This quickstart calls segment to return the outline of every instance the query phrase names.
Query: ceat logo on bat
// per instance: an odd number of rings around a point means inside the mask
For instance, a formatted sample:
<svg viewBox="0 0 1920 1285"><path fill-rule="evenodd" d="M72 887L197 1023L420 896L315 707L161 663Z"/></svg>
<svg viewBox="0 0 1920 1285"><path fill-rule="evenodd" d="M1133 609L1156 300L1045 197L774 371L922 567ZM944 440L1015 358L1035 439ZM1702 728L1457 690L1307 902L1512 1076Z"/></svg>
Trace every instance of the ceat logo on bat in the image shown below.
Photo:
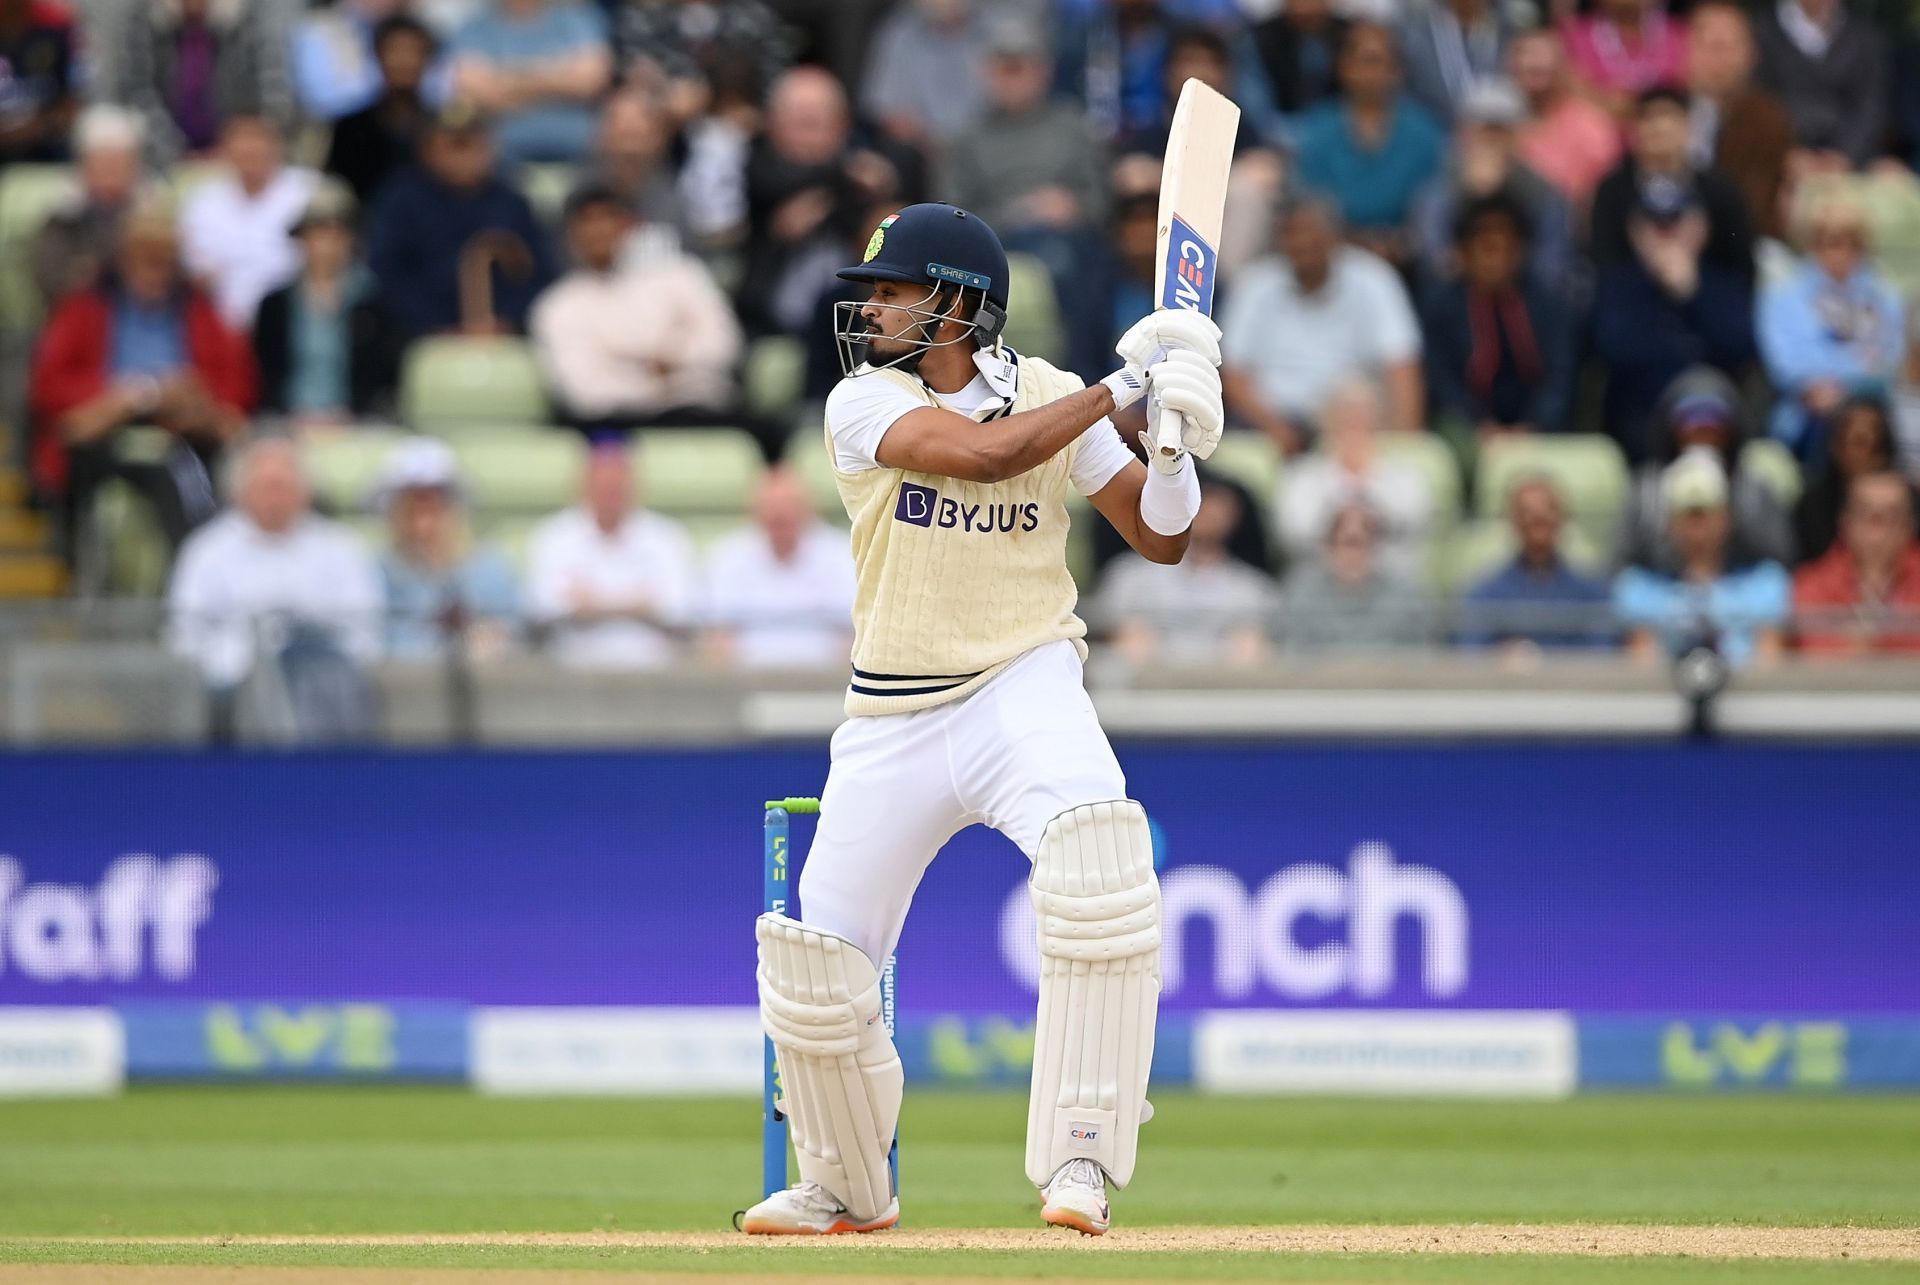
<svg viewBox="0 0 1920 1285"><path fill-rule="evenodd" d="M1166 308L1181 308L1210 314L1212 310L1215 278L1213 248L1178 216L1174 216L1171 223L1163 290L1159 306Z"/></svg>

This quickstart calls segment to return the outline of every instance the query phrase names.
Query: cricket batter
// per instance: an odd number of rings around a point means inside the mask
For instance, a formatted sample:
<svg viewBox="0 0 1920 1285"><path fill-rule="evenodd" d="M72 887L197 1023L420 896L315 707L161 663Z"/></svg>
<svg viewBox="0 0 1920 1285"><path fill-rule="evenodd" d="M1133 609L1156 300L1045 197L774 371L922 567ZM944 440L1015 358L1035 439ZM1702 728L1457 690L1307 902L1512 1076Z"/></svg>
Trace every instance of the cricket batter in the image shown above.
<svg viewBox="0 0 1920 1285"><path fill-rule="evenodd" d="M887 1163L903 1093L902 1064L882 1021L879 978L927 865L952 835L977 822L1000 829L1029 857L1042 963L1025 1173L1042 1192L1044 1221L1099 1235L1110 1225L1106 1183L1124 1188L1133 1172L1152 1051L1159 985L1160 905L1148 828L1083 689L1084 632L1065 559L1068 486L1078 489L1143 557L1169 564L1182 558L1201 496L1193 463L1218 445L1223 424L1217 327L1199 312L1157 310L1131 328L1116 347L1125 364L1095 386L999 342L1008 304L1008 258L993 230L964 209L920 203L881 221L861 263L838 274L872 287L866 303L840 303L835 324L845 376L826 401L826 430L837 486L850 517L858 580L848 718L834 735L820 823L799 883L800 920L769 913L758 919L758 985L764 1028L775 1046L802 1181L748 1210L741 1226L754 1235L865 1232L894 1226L900 1214ZM1151 424L1163 408L1183 416L1182 452L1134 459L1108 417L1145 395Z"/></svg>

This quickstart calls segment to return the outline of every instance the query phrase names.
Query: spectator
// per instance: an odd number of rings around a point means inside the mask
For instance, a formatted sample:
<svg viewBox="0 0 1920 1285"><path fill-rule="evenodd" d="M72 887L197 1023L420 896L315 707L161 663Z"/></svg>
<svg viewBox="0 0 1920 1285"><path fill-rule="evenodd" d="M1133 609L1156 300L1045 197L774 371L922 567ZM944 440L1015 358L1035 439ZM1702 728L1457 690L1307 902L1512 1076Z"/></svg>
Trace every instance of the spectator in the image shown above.
<svg viewBox="0 0 1920 1285"><path fill-rule="evenodd" d="M161 170L183 157L205 154L219 142L223 123L234 116L264 117L284 129L295 117L288 61L291 39L286 24L289 6L244 0L146 0L96 8L90 19L88 47L94 70L91 98L131 106L145 117L149 160Z"/></svg>
<svg viewBox="0 0 1920 1285"><path fill-rule="evenodd" d="M1798 647L1807 652L1850 656L1877 651L1920 652L1920 540L1916 540L1914 496L1911 484L1897 472L1881 471L1858 474L1849 487L1838 541L1824 556L1800 569L1792 586Z"/></svg>
<svg viewBox="0 0 1920 1285"><path fill-rule="evenodd" d="M1501 76L1511 32L1507 9L1497 0L1441 0L1413 9L1403 20L1400 34L1408 91L1442 124L1453 122L1478 83Z"/></svg>
<svg viewBox="0 0 1920 1285"><path fill-rule="evenodd" d="M1121 155L1138 155L1164 159L1179 94L1188 79L1195 79L1231 99L1239 92L1235 84L1233 52L1224 36L1209 27L1190 26L1177 29L1169 37L1164 69L1166 107L1161 118L1147 129L1126 131L1116 140L1114 151ZM1236 158L1256 141L1256 131L1250 127L1251 112L1244 112L1232 148ZM1098 138L1083 105L1074 104L1080 130ZM1100 147L1095 143L1095 157L1099 157Z"/></svg>
<svg viewBox="0 0 1920 1285"><path fill-rule="evenodd" d="M1845 0L1781 0L1760 9L1754 32L1759 54L1757 80L1784 102L1793 123L1798 150L1793 166L1799 170L1842 171L1864 166L1879 153L1888 121L1888 62L1881 35L1846 11Z"/></svg>
<svg viewBox="0 0 1920 1285"><path fill-rule="evenodd" d="M1251 36L1258 61L1267 78L1275 107L1285 118L1295 118L1314 106L1337 96L1336 59L1348 25L1346 18L1336 14L1329 0L1293 0L1280 6L1278 13L1253 26Z"/></svg>
<svg viewBox="0 0 1920 1285"><path fill-rule="evenodd" d="M346 181L363 207L371 202L388 177L414 163L433 114L423 88L436 48L432 32L417 20L402 14L385 20L374 31L373 48L380 74L380 90L365 107L339 118L333 128L325 168Z"/></svg>
<svg viewBox="0 0 1920 1285"><path fill-rule="evenodd" d="M1567 518L1556 484L1541 475L1520 477L1508 491L1508 515L1518 552L1507 566L1468 590L1462 604L1459 641L1468 646L1498 646L1509 660L1523 660L1539 649L1568 649L1612 646L1617 640L1609 612L1610 591L1604 583L1572 569L1560 549Z"/></svg>
<svg viewBox="0 0 1920 1285"><path fill-rule="evenodd" d="M261 299L293 278L300 264L289 232L313 195L319 177L310 170L285 165L284 144L276 128L263 118L239 116L227 120L222 133L222 158L228 172L196 187L181 215L186 266L209 287L228 326L241 332L250 328Z"/></svg>
<svg viewBox="0 0 1920 1285"><path fill-rule="evenodd" d="M451 645L466 660L498 657L513 643L519 622L519 593L512 568L498 548L473 544L463 518L464 491L452 450L438 439L414 436L394 448L385 461L379 492L389 525L390 545L379 561L383 586L385 652L397 660L431 660L444 656Z"/></svg>
<svg viewBox="0 0 1920 1285"><path fill-rule="evenodd" d="M1615 566L1632 565L1671 575L1680 568L1681 552L1668 537L1671 516L1665 506L1665 476L1672 463L1687 452L1704 448L1716 456L1729 489L1731 508L1730 556L1738 563L1766 560L1790 565L1794 559L1792 523L1776 492L1760 477L1739 466L1746 435L1740 416L1737 391L1724 375L1709 368L1695 368L1683 373L1664 394L1654 425L1651 457L1636 473L1616 537Z"/></svg>
<svg viewBox="0 0 1920 1285"><path fill-rule="evenodd" d="M1245 666L1259 662L1269 651L1266 627L1278 608L1278 590L1270 577L1234 557L1227 543L1242 517L1240 496L1234 489L1203 483L1201 504L1192 525L1189 547L1180 564L1154 564L1136 554L1126 553L1107 569L1096 604L1099 616L1110 625L1112 646L1132 664L1161 660L1178 664Z"/></svg>
<svg viewBox="0 0 1920 1285"><path fill-rule="evenodd" d="M567 239L575 266L535 302L530 332L553 397L572 420L589 429L622 429L643 423L686 423L717 417L735 402L733 375L742 353L742 334L727 301L703 263L675 252L623 257L639 223L631 209L610 189L591 185L572 194L566 210ZM762 447L776 457L784 443L778 434Z"/></svg>
<svg viewBox="0 0 1920 1285"><path fill-rule="evenodd" d="M706 111L687 122L682 132L683 156L679 166L678 191L686 229L702 252L736 249L745 239L748 227L747 166L752 147L762 128L762 94L736 66L726 75L717 73L711 82Z"/></svg>
<svg viewBox="0 0 1920 1285"><path fill-rule="evenodd" d="M943 198L985 219L1011 247L1029 232L1050 236L1074 236L1103 221L1108 187L1104 150L1079 105L1050 97L1053 69L1040 34L1026 21L1010 20L997 23L989 33L985 81L988 107L981 121L946 149L946 194Z"/></svg>
<svg viewBox="0 0 1920 1285"><path fill-rule="evenodd" d="M1585 92L1618 119L1630 119L1641 96L1651 89L1684 85L1687 73L1687 31L1685 23L1667 14L1664 0L1600 0L1589 14L1569 17L1562 25L1563 40L1574 76Z"/></svg>
<svg viewBox="0 0 1920 1285"><path fill-rule="evenodd" d="M43 304L50 304L70 292L92 286L114 254L128 210L132 207L143 182L141 117L123 108L101 103L87 109L78 119L74 140L77 159L77 185L71 196L56 206L35 237L31 254L33 273Z"/></svg>
<svg viewBox="0 0 1920 1285"><path fill-rule="evenodd" d="M1776 238L1782 237L1782 198L1788 154L1793 144L1793 126L1782 101L1752 81L1757 57L1750 21L1742 8L1725 0L1708 0L1691 10L1689 30L1689 79L1692 107L1691 154L1697 166L1718 171L1740 189L1759 235Z"/></svg>
<svg viewBox="0 0 1920 1285"><path fill-rule="evenodd" d="M1904 303L1872 263L1867 215L1861 205L1841 193L1812 202L1797 230L1806 256L1793 276L1770 285L1760 297L1757 326L1759 343L1771 381L1779 396L1771 422L1771 433L1807 460L1824 453L1830 419L1852 393L1883 393L1898 378L1905 355Z"/></svg>
<svg viewBox="0 0 1920 1285"><path fill-rule="evenodd" d="M846 665L851 649L855 572L846 536L817 518L803 484L790 470L774 469L763 475L753 500L753 524L718 540L706 561L704 596L709 627L705 649L716 659L753 668L821 668Z"/></svg>
<svg viewBox="0 0 1920 1285"><path fill-rule="evenodd" d="M298 101L306 116L334 121L364 110L380 98L386 86L376 37L384 24L403 15L409 4L402 0L321 0L324 7L317 7L300 20L293 34L292 71Z"/></svg>
<svg viewBox="0 0 1920 1285"><path fill-rule="evenodd" d="M677 637L690 618L695 579L693 546L682 526L636 506L636 483L626 450L605 444L592 452L583 479L581 504L547 519L534 531L529 555L527 592L529 616L550 630L549 651L565 665L587 668L659 668L674 660Z"/></svg>
<svg viewBox="0 0 1920 1285"><path fill-rule="evenodd" d="M108 477L121 477L147 500L174 546L216 507L208 468L225 445L244 431L256 381L246 341L226 328L210 299L183 279L174 221L166 209L150 205L128 215L112 271L98 284L67 296L56 306L42 333L32 368L30 400L37 427L32 458L36 482L49 497L63 497L70 541L98 486ZM171 446L161 460L121 455L118 430L141 423L164 430Z"/></svg>
<svg viewBox="0 0 1920 1285"><path fill-rule="evenodd" d="M1288 465L1282 473L1277 500L1278 523L1284 547L1295 558L1310 558L1324 539L1334 516L1351 505L1362 504L1371 516L1375 536L1385 555L1398 566L1411 566L1422 553L1433 521L1432 498L1426 481L1417 470L1399 460L1381 455L1381 406L1373 385L1356 379L1336 386L1322 411L1319 449Z"/></svg>
<svg viewBox="0 0 1920 1285"><path fill-rule="evenodd" d="M664 248L676 248L685 241L685 222L671 156L674 139L671 120L654 95L631 88L614 93L602 107L592 166L594 182L613 190Z"/></svg>
<svg viewBox="0 0 1920 1285"><path fill-rule="evenodd" d="M1904 462L1886 402L1875 395L1851 397L1834 413L1827 451L1816 466L1796 503L1793 519L1796 549L1803 563L1819 558L1831 550L1839 532L1841 511L1854 480L1869 473L1890 472L1905 474Z"/></svg>
<svg viewBox="0 0 1920 1285"><path fill-rule="evenodd" d="M292 232L300 250L301 275L263 300L253 334L253 347L260 374L260 409L307 423L341 423L374 415L388 407L398 380L400 345L382 302L376 280L357 260L355 234L356 206L349 188L331 177L318 187Z"/></svg>
<svg viewBox="0 0 1920 1285"><path fill-rule="evenodd" d="M1456 274L1456 230L1463 205L1496 195L1523 211L1531 254L1525 265L1537 283L1563 299L1567 297L1567 282L1573 262L1571 210L1559 191L1519 159L1517 130L1525 118L1525 103L1510 82L1494 80L1477 83L1459 107L1453 159L1447 169L1424 187L1413 208L1413 229L1420 266L1429 287Z"/></svg>
<svg viewBox="0 0 1920 1285"><path fill-rule="evenodd" d="M1491 435L1506 432L1555 431L1566 427L1575 372L1573 336L1559 294L1526 274L1529 223L1522 207L1498 192L1466 205L1454 227L1460 276L1437 288L1426 311L1427 368L1433 418L1471 428L1483 442Z"/></svg>
<svg viewBox="0 0 1920 1285"><path fill-rule="evenodd" d="M876 34L860 101L867 115L877 121L886 137L911 146L927 148L959 137L979 120L987 106L985 89L989 17L979 0L909 0L893 9Z"/></svg>
<svg viewBox="0 0 1920 1285"><path fill-rule="evenodd" d="M1269 434L1288 455L1304 450L1313 440L1313 417L1336 385L1358 374L1380 378L1388 389L1389 423L1395 430L1410 431L1423 425L1420 330L1404 287L1390 266L1369 251L1341 244L1338 211L1322 198L1293 200L1279 215L1282 258L1263 258L1245 268L1225 302L1222 316L1225 393L1229 410L1240 420Z"/></svg>
<svg viewBox="0 0 1920 1285"><path fill-rule="evenodd" d="M262 438L244 448L234 462L234 506L196 532L181 551L168 592L171 649L196 665L213 696L216 735L225 740L240 721L241 687L263 661L277 668L284 711L293 739L315 741L364 737L372 731L372 699L361 667L379 656L380 583L374 562L346 528L314 514L297 451L285 438Z"/></svg>
<svg viewBox="0 0 1920 1285"><path fill-rule="evenodd" d="M1071 367L1083 376L1110 365L1115 343L1130 325L1155 307L1154 280L1158 257L1156 241L1158 210L1158 192L1143 192L1119 198L1110 213L1108 229L1089 292L1093 301L1085 308L1063 314Z"/></svg>
<svg viewBox="0 0 1920 1285"><path fill-rule="evenodd" d="M1715 451L1694 447L1665 468L1661 485L1668 539L1677 557L1672 570L1657 571L1631 566L1621 572L1614 586L1615 613L1628 632L1629 651L1638 658L1678 657L1700 646L1713 647L1733 668L1772 662L1780 652L1782 627L1790 610L1790 581L1777 561L1742 561L1733 550L1728 478Z"/></svg>
<svg viewBox="0 0 1920 1285"><path fill-rule="evenodd" d="M676 3L660 3L655 0L616 0L608 6L615 14L615 32L618 61L628 84L649 88L677 106L674 115L682 120L692 117L716 75L738 67L750 75L758 97L786 69L792 58L781 16L761 0L680 0Z"/></svg>
<svg viewBox="0 0 1920 1285"><path fill-rule="evenodd" d="M1737 375L1753 357L1753 264L1750 225L1739 191L1719 175L1694 168L1688 156L1688 105L1679 91L1656 89L1643 96L1634 125L1631 155L1596 192L1592 214L1592 252L1597 272L1593 348L1608 368L1607 413L1609 426L1632 460L1646 456L1640 430L1664 387L1686 367L1702 362Z"/></svg>
<svg viewBox="0 0 1920 1285"><path fill-rule="evenodd" d="M1528 117L1518 136L1519 158L1558 189L1576 211L1584 211L1597 185L1618 163L1623 150L1619 128L1603 109L1574 91L1560 35L1549 27L1515 34L1508 52L1512 78L1526 100Z"/></svg>
<svg viewBox="0 0 1920 1285"><path fill-rule="evenodd" d="M8 70L0 86L0 168L12 162L58 162L68 157L68 136L76 115L72 18L51 0L0 0L0 66Z"/></svg>
<svg viewBox="0 0 1920 1285"><path fill-rule="evenodd" d="M847 101L838 83L821 69L801 67L783 74L770 95L764 136L755 141L746 165L749 231L744 278L737 299L744 320L753 332L799 333L813 317L813 305L833 277L846 242L856 235L859 218L872 203L885 200L899 191L899 170L877 151L854 147Z"/></svg>
<svg viewBox="0 0 1920 1285"><path fill-rule="evenodd" d="M608 32L601 10L583 0L498 0L460 29L451 46L452 92L495 118L500 153L508 162L580 162L590 152L596 125L594 105L611 83L612 61Z"/></svg>
<svg viewBox="0 0 1920 1285"><path fill-rule="evenodd" d="M1060 13L1056 40L1058 89L1086 106L1097 132L1108 139L1153 128L1167 113L1164 71L1171 37L1179 22L1162 0L1105 0Z"/></svg>
<svg viewBox="0 0 1920 1285"><path fill-rule="evenodd" d="M523 332L530 303L553 277L547 241L526 198L494 174L495 151L484 123L470 108L457 103L444 110L431 125L422 144L420 165L398 172L383 189L368 218L369 261L404 340L453 329L481 333Z"/></svg>
<svg viewBox="0 0 1920 1285"><path fill-rule="evenodd" d="M1378 518L1362 503L1353 503L1337 511L1328 523L1320 556L1297 563L1284 582L1282 624L1286 644L1292 651L1343 654L1370 650L1423 645L1431 640L1431 614L1425 591L1379 556L1382 531Z"/></svg>
<svg viewBox="0 0 1920 1285"><path fill-rule="evenodd" d="M1401 92L1397 50L1390 29L1360 22L1347 30L1338 60L1341 97L1308 110L1299 130L1298 174L1303 183L1336 198L1354 240L1397 264L1412 258L1404 230L1417 191L1441 168L1446 142L1443 132L1428 112Z"/></svg>

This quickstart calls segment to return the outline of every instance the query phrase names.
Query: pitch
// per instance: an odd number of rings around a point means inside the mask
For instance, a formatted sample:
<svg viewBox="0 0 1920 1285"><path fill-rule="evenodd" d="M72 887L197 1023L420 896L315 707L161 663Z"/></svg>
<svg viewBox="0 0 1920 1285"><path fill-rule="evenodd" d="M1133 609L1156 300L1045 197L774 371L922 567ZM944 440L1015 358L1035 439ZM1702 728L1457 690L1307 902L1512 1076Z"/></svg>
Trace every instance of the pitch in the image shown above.
<svg viewBox="0 0 1920 1285"><path fill-rule="evenodd" d="M1920 1281L1920 1097L1586 1097L1555 1104L1472 1104L1204 1098L1157 1092L1136 1183L1116 1200L1116 1231L1101 1243L1037 1228L1035 1195L1020 1175L1025 1099L1007 1094L911 1093L902 1130L903 1230L850 1241L756 1244L727 1230L728 1216L758 1194L758 1116L747 1100L497 1100L454 1088L141 1088L116 1101L0 1103L0 1283L238 1281L564 1283L694 1273L703 1278L1047 1278L1405 1282Z"/></svg>

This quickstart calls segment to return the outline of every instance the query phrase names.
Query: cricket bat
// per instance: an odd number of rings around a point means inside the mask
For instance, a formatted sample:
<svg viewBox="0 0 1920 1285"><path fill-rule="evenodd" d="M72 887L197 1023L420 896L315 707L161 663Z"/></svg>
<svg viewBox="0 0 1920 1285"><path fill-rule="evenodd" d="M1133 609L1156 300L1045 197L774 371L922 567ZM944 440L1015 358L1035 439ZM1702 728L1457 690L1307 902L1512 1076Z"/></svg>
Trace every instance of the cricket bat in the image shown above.
<svg viewBox="0 0 1920 1285"><path fill-rule="evenodd" d="M1163 167L1157 219L1155 308L1184 308L1211 315L1216 281L1216 255L1240 110L1231 100L1194 78L1183 85L1173 117ZM1181 415L1165 410L1153 430L1154 445L1164 455L1177 454L1181 448Z"/></svg>

